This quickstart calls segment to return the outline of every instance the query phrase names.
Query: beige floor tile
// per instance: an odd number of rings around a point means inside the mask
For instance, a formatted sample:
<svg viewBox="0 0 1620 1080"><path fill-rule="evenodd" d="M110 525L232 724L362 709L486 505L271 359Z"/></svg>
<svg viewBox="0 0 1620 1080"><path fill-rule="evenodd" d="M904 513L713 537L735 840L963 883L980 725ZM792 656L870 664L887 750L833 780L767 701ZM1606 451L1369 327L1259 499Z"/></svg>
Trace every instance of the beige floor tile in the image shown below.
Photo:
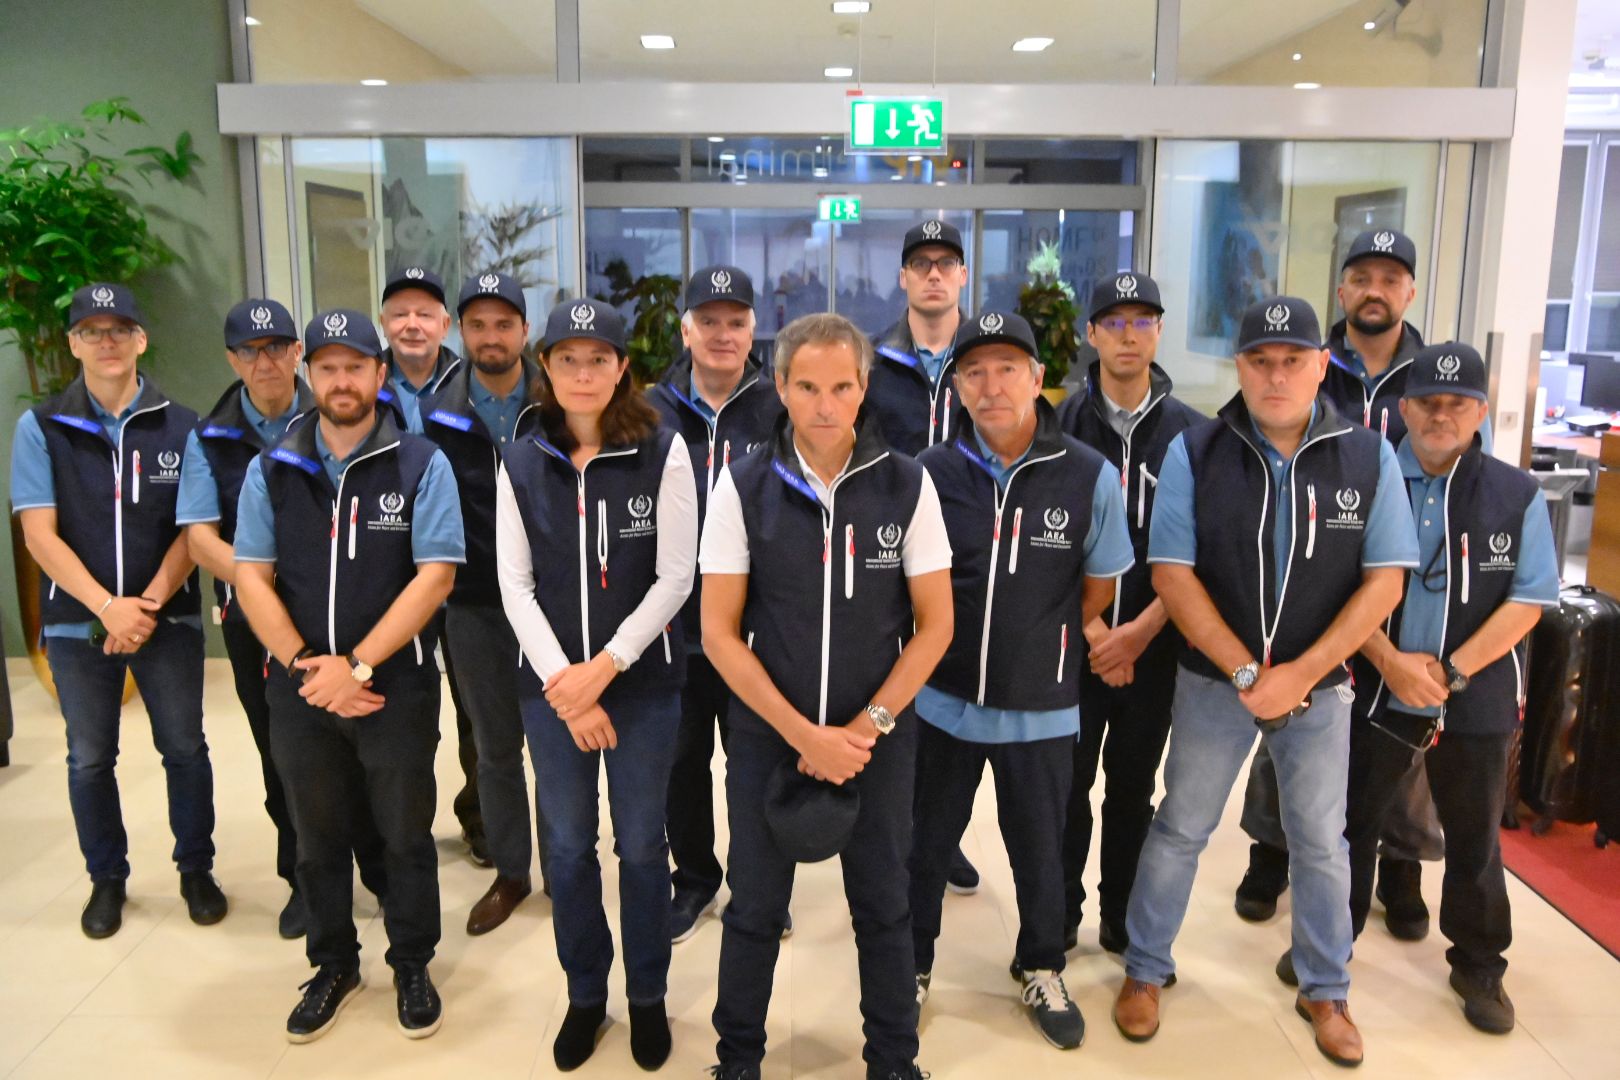
<svg viewBox="0 0 1620 1080"><path fill-rule="evenodd" d="M69 1017L11 1074L18 1079L98 1076L161 1077L167 1080L223 1080L227 1078L265 1078L289 1047L275 1025L248 1019L213 1019L206 1023L191 1022L183 1014L160 1017Z"/></svg>

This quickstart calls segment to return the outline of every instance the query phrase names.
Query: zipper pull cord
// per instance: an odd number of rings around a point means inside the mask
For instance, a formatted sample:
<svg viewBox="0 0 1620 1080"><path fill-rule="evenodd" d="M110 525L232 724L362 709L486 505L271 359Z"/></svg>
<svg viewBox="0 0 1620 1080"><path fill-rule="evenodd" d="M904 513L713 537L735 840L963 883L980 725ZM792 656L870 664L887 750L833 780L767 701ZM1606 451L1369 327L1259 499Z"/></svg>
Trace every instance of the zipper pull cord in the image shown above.
<svg viewBox="0 0 1620 1080"><path fill-rule="evenodd" d="M351 511L349 520L350 530L348 541L348 558L352 561L356 556L356 549L358 526L358 508L359 498L354 496L351 500Z"/></svg>
<svg viewBox="0 0 1620 1080"><path fill-rule="evenodd" d="M824 541L822 555L822 561L825 566L830 560L830 541L832 525L831 518L823 511L824 523L823 527Z"/></svg>
<svg viewBox="0 0 1620 1080"><path fill-rule="evenodd" d="M607 589L607 562L608 534L606 518L606 500L598 500L598 526L597 549L600 567L600 573L601 589Z"/></svg>
<svg viewBox="0 0 1620 1080"><path fill-rule="evenodd" d="M731 442L729 439L724 441L723 450L723 467L729 465Z"/></svg>
<svg viewBox="0 0 1620 1080"><path fill-rule="evenodd" d="M132 484L132 502L139 503L140 485L142 472L140 451L136 450L132 453L133 461L134 476Z"/></svg>
<svg viewBox="0 0 1620 1080"><path fill-rule="evenodd" d="M331 526L330 528L329 539L336 541L338 534L339 512L339 504L337 500L334 500L332 510Z"/></svg>

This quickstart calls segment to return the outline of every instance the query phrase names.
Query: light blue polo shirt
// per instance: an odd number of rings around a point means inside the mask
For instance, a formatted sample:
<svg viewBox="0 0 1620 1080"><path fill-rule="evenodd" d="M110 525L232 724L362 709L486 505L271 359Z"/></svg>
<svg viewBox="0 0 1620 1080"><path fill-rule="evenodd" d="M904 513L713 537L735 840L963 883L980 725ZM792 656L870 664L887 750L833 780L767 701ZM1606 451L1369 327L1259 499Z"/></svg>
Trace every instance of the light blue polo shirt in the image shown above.
<svg viewBox="0 0 1620 1080"><path fill-rule="evenodd" d="M1449 568L1446 563L1444 509L1448 477L1427 475L1406 438L1396 453L1408 490L1419 546L1419 571L1409 576L1402 613L1399 647L1402 651L1439 655L1443 640ZM1549 513L1543 492L1537 491L1525 510L1520 533L1519 550L1508 600L1515 602L1555 608L1559 603L1559 578ZM1400 711L1423 716L1440 716L1439 707L1417 707L1395 698Z"/></svg>
<svg viewBox="0 0 1620 1080"><path fill-rule="evenodd" d="M417 490L413 504L412 551L415 563L444 562L465 563L465 543L458 489L449 462L441 450L435 450ZM239 502L235 547L236 560L246 562L275 562L277 558L273 512L263 475L261 454L248 465ZM318 456L330 479L337 485L344 469L360 454L360 446L340 461L328 450L317 426L315 439Z"/></svg>
<svg viewBox="0 0 1620 1080"><path fill-rule="evenodd" d="M220 521L222 516L217 485L206 453L195 430L189 434L185 450L177 498L177 522L182 526ZM285 434L297 411L297 398L279 417L265 418L253 404L245 387L239 391L243 414L264 446L273 447Z"/></svg>
<svg viewBox="0 0 1620 1080"><path fill-rule="evenodd" d="M524 379L520 378L510 394L497 398L474 374L469 379L469 398L475 412L499 445L507 445L514 436L518 418L527 403L527 388Z"/></svg>
<svg viewBox="0 0 1620 1080"><path fill-rule="evenodd" d="M1019 710L985 707L925 685L916 698L916 710L928 723L963 741L990 744L1020 743L1079 734L1081 719L1078 705L1052 710ZM1085 570L1088 577L1111 578L1123 575L1135 562L1128 530L1118 470L1105 460L1096 479L1091 516L1083 547ZM975 428L973 433L981 455L999 487L1004 490L1013 470L1028 457L1034 444L1009 465L1003 465L1000 458L989 449ZM1084 639L1083 634L1076 634L1076 662L1080 662Z"/></svg>
<svg viewBox="0 0 1620 1080"><path fill-rule="evenodd" d="M920 346L914 344L913 353L920 362L931 384L938 384L944 365L951 355L951 349L947 348L938 353L933 352Z"/></svg>

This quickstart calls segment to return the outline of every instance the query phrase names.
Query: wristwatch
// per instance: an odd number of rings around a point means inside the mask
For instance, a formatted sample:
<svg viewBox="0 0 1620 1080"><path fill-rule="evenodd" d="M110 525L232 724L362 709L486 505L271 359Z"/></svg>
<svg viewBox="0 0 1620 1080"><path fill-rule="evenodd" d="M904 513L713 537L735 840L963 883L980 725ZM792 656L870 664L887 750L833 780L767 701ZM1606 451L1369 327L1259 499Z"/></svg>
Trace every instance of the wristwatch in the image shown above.
<svg viewBox="0 0 1620 1080"><path fill-rule="evenodd" d="M608 656L616 672L621 674L627 671L631 665L630 661L622 657L611 649L604 647L602 651Z"/></svg>
<svg viewBox="0 0 1620 1080"><path fill-rule="evenodd" d="M1232 671L1229 677L1232 684L1239 692L1250 690L1258 680L1260 668L1257 662L1252 660Z"/></svg>
<svg viewBox="0 0 1620 1080"><path fill-rule="evenodd" d="M879 735L887 735L892 732L896 724L896 720L892 713L884 707L876 703L871 703L866 708L866 712Z"/></svg>
<svg viewBox="0 0 1620 1080"><path fill-rule="evenodd" d="M1452 692L1459 692L1467 689L1470 683L1470 678L1459 670L1450 659L1443 659L1440 664L1447 679L1448 689Z"/></svg>
<svg viewBox="0 0 1620 1080"><path fill-rule="evenodd" d="M350 666L351 676L358 682L364 684L372 679L374 672L371 666L359 660L354 654L350 653L346 658Z"/></svg>

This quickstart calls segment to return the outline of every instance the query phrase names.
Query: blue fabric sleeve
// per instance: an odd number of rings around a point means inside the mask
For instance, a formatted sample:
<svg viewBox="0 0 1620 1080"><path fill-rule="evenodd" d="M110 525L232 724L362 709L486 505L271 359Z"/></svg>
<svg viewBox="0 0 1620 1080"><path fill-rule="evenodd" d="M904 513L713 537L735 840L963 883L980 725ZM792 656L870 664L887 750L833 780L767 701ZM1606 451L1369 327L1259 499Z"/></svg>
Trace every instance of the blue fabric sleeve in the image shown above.
<svg viewBox="0 0 1620 1080"><path fill-rule="evenodd" d="M1486 415L1479 429L1479 433L1482 441L1481 450L1485 455L1492 455L1494 442L1492 425L1488 409Z"/></svg>
<svg viewBox="0 0 1620 1080"><path fill-rule="evenodd" d="M413 507L412 544L413 560L418 563L433 562L465 563L465 538L458 488L449 463L442 451L436 449L418 486Z"/></svg>
<svg viewBox="0 0 1620 1080"><path fill-rule="evenodd" d="M1110 462L1104 461L1098 474L1093 492L1091 517L1083 549L1086 576L1104 578L1121 576L1133 566L1135 560L1125 516L1118 470Z"/></svg>
<svg viewBox="0 0 1620 1080"><path fill-rule="evenodd" d="M1194 496L1193 479L1183 435L1178 434L1168 447L1159 474L1150 524L1148 558L1149 563L1164 562L1192 565L1196 562L1197 546L1194 522Z"/></svg>
<svg viewBox="0 0 1620 1080"><path fill-rule="evenodd" d="M254 457L246 471L238 505L238 517L234 540L234 550L237 561L262 562L275 562L277 557L274 527L274 515L262 471L262 457Z"/></svg>
<svg viewBox="0 0 1620 1080"><path fill-rule="evenodd" d="M1414 520L1395 449L1387 440L1380 440L1380 475L1368 516L1362 551L1362 567L1367 568L1394 566L1412 568L1419 566L1419 547Z"/></svg>
<svg viewBox="0 0 1620 1080"><path fill-rule="evenodd" d="M1521 533L1521 548L1515 570L1510 596L1511 601L1556 608L1559 603L1559 574L1548 508L1543 491L1537 491L1525 511Z"/></svg>
<svg viewBox="0 0 1620 1080"><path fill-rule="evenodd" d="M25 411L15 427L11 468L11 498L14 511L37 508L54 508L56 504L53 476L47 444L35 414L31 411Z"/></svg>
<svg viewBox="0 0 1620 1080"><path fill-rule="evenodd" d="M207 455L195 430L188 434L182 466L177 498L176 515L177 524L184 526L191 524L219 522L222 516L218 491Z"/></svg>

